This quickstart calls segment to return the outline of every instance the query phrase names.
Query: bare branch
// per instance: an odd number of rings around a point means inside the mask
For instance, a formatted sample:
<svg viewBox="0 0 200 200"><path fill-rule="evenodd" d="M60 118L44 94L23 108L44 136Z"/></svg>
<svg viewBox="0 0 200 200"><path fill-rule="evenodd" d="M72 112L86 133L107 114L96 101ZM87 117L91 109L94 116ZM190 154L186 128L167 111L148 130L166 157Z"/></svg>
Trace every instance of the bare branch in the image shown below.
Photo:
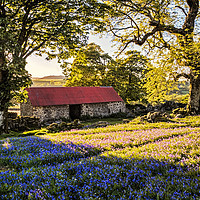
<svg viewBox="0 0 200 200"><path fill-rule="evenodd" d="M134 23L138 31L138 37L140 37L140 30L137 24L132 18L131 16L125 13L122 13L126 15L124 16L127 16L131 21L132 22Z"/></svg>
<svg viewBox="0 0 200 200"><path fill-rule="evenodd" d="M157 27L156 27L150 32L145 34L141 40L136 38L136 37L131 41L141 46L142 45L144 44L147 39L151 36L152 36L157 32L161 30Z"/></svg>
<svg viewBox="0 0 200 200"><path fill-rule="evenodd" d="M47 40L44 40L44 41L39 44L39 45L35 47L24 56L24 60L25 59L31 55L33 53L38 50L45 44Z"/></svg>
<svg viewBox="0 0 200 200"><path fill-rule="evenodd" d="M191 76L185 73L180 73L182 74L179 74L174 77L174 78L176 82L179 78L183 77L187 79L190 79L191 77Z"/></svg>
<svg viewBox="0 0 200 200"><path fill-rule="evenodd" d="M124 47L117 56L118 56L127 48L130 43L134 43L141 46L141 45L145 43L148 38L153 35L158 31L160 30L156 27L150 32L145 34L142 39L140 39L135 36L134 35L134 39L132 39L127 42Z"/></svg>
<svg viewBox="0 0 200 200"><path fill-rule="evenodd" d="M150 22L150 26L154 26L156 27L161 31L168 31L168 32L177 34L186 35L187 32L183 29L181 28L176 28L172 25L168 25L160 24L160 22L155 20L151 21Z"/></svg>
<svg viewBox="0 0 200 200"><path fill-rule="evenodd" d="M185 15L186 17L187 15L187 14L185 10L185 9L180 6L174 6L182 10Z"/></svg>
<svg viewBox="0 0 200 200"><path fill-rule="evenodd" d="M112 28L113 32L114 30L118 31L130 29L133 29L133 27L131 26L127 27L117 28Z"/></svg>

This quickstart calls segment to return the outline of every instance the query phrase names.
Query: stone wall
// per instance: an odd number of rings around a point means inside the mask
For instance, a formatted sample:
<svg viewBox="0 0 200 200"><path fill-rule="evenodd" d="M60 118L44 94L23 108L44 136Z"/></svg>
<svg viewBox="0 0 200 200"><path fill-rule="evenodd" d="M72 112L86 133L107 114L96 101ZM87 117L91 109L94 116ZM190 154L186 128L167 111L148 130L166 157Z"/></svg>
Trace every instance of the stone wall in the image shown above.
<svg viewBox="0 0 200 200"><path fill-rule="evenodd" d="M50 120L54 119L54 120L62 118L64 118L68 119L69 117L69 105L50 106L46 106L34 107L32 106L30 100L27 100L27 102L21 104L20 107L21 112L21 116L30 116L39 117L41 122Z"/></svg>
<svg viewBox="0 0 200 200"><path fill-rule="evenodd" d="M33 109L33 116L38 117L39 117L41 122L50 120L54 120L58 119L63 118L69 119L69 105L61 105L57 106L51 106L35 107Z"/></svg>
<svg viewBox="0 0 200 200"><path fill-rule="evenodd" d="M25 117L19 116L18 117L14 119L10 118L8 120L8 129L11 130L15 131L19 132L17 131L22 131L34 129L39 129L40 127L40 123L39 118L34 117L30 117L24 116Z"/></svg>
<svg viewBox="0 0 200 200"><path fill-rule="evenodd" d="M33 107L29 99L27 99L27 101L20 104L20 115L23 116L33 116Z"/></svg>
<svg viewBox="0 0 200 200"><path fill-rule="evenodd" d="M121 112L126 112L125 102L110 102L108 103L104 103L86 104L82 104L81 112L81 116L99 117L105 117L110 115L113 114Z"/></svg>
<svg viewBox="0 0 200 200"><path fill-rule="evenodd" d="M125 113L126 111L126 107L124 102L110 102L108 103L108 107L109 109L111 114L119 113L122 112L120 113Z"/></svg>
<svg viewBox="0 0 200 200"><path fill-rule="evenodd" d="M30 116L39 117L41 122L50 120L54 120L62 118L70 119L69 112L69 105L53 106L47 106L33 107L30 102L29 100L25 103L21 104L21 116ZM81 107L81 116L100 117L107 117L107 116L121 112L125 113L126 111L126 107L124 102L111 102L107 103L103 103L87 104L82 104Z"/></svg>

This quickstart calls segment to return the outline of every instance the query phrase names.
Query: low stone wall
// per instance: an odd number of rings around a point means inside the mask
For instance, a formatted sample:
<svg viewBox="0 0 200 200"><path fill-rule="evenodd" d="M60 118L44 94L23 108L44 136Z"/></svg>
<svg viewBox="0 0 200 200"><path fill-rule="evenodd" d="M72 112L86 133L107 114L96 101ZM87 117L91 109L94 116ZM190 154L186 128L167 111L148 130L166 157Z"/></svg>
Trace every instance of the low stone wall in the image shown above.
<svg viewBox="0 0 200 200"><path fill-rule="evenodd" d="M40 122L39 118L33 117L23 116L25 117L18 117L14 119L9 118L8 121L8 129L14 131L22 131L34 129L39 129L40 127Z"/></svg>

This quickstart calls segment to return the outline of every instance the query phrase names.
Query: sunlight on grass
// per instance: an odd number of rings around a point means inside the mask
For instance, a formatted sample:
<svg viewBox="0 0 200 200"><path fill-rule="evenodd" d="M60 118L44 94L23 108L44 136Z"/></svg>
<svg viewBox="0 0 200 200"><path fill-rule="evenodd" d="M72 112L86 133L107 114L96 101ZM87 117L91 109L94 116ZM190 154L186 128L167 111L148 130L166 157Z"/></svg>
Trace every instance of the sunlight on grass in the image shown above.
<svg viewBox="0 0 200 200"><path fill-rule="evenodd" d="M189 125L194 124L195 120L189 118L181 119L181 123L144 123L136 124L132 123L85 130L76 130L53 134L23 137L14 137L7 139L0 140L0 199L39 199L121 199L170 199L198 199L200 196L200 171L199 167L200 161L200 127L190 127ZM196 125L198 124L199 117L196 117ZM36 132L32 131L31 133L27 133L23 136Z"/></svg>

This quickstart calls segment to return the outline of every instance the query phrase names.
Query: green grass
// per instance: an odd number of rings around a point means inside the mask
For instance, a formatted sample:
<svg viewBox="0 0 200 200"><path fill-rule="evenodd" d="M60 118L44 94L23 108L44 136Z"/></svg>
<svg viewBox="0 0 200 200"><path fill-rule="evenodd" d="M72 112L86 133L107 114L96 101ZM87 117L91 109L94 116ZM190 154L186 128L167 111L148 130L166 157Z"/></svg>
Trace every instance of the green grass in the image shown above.
<svg viewBox="0 0 200 200"><path fill-rule="evenodd" d="M105 119L116 125L110 125L104 128L65 131L58 133L46 133L45 129L29 131L22 133L13 133L15 137L5 138L0 141L0 199L39 199L111 199L115 200L130 199L164 199L168 200L175 199L200 199L200 128L199 126L200 116L190 117L175 119L171 122L148 123L137 118L128 123L121 124L122 119ZM95 120L89 123L95 123Z"/></svg>
<svg viewBox="0 0 200 200"><path fill-rule="evenodd" d="M125 118L104 118L102 119L96 118L88 120L82 122L84 125L85 126L93 124L100 121L107 122L111 125L114 125L123 123L123 119ZM132 120L132 118L127 118L130 120Z"/></svg>
<svg viewBox="0 0 200 200"><path fill-rule="evenodd" d="M184 118L175 118L168 122L149 123L145 121L141 120L141 118L139 117L134 119L130 118L127 119L130 120L130 123L125 123L123 122L124 118L113 118L93 119L80 122L86 127L96 123L100 121L104 122L108 122L108 126L104 128L86 128L82 130L64 131L63 131L59 133L52 133L53 135L58 134L66 134L66 133L75 135L76 134L83 135L99 133L114 132L125 130L123 131L143 130L147 130L157 128L168 128L189 127L200 127L200 116L187 116ZM35 135L40 135L47 134L47 130L43 128L39 130L34 130L17 133L18 132L11 131L7 134L0 135L0 139L3 139L9 137L21 137ZM49 134L51 135L51 133L48 133Z"/></svg>

